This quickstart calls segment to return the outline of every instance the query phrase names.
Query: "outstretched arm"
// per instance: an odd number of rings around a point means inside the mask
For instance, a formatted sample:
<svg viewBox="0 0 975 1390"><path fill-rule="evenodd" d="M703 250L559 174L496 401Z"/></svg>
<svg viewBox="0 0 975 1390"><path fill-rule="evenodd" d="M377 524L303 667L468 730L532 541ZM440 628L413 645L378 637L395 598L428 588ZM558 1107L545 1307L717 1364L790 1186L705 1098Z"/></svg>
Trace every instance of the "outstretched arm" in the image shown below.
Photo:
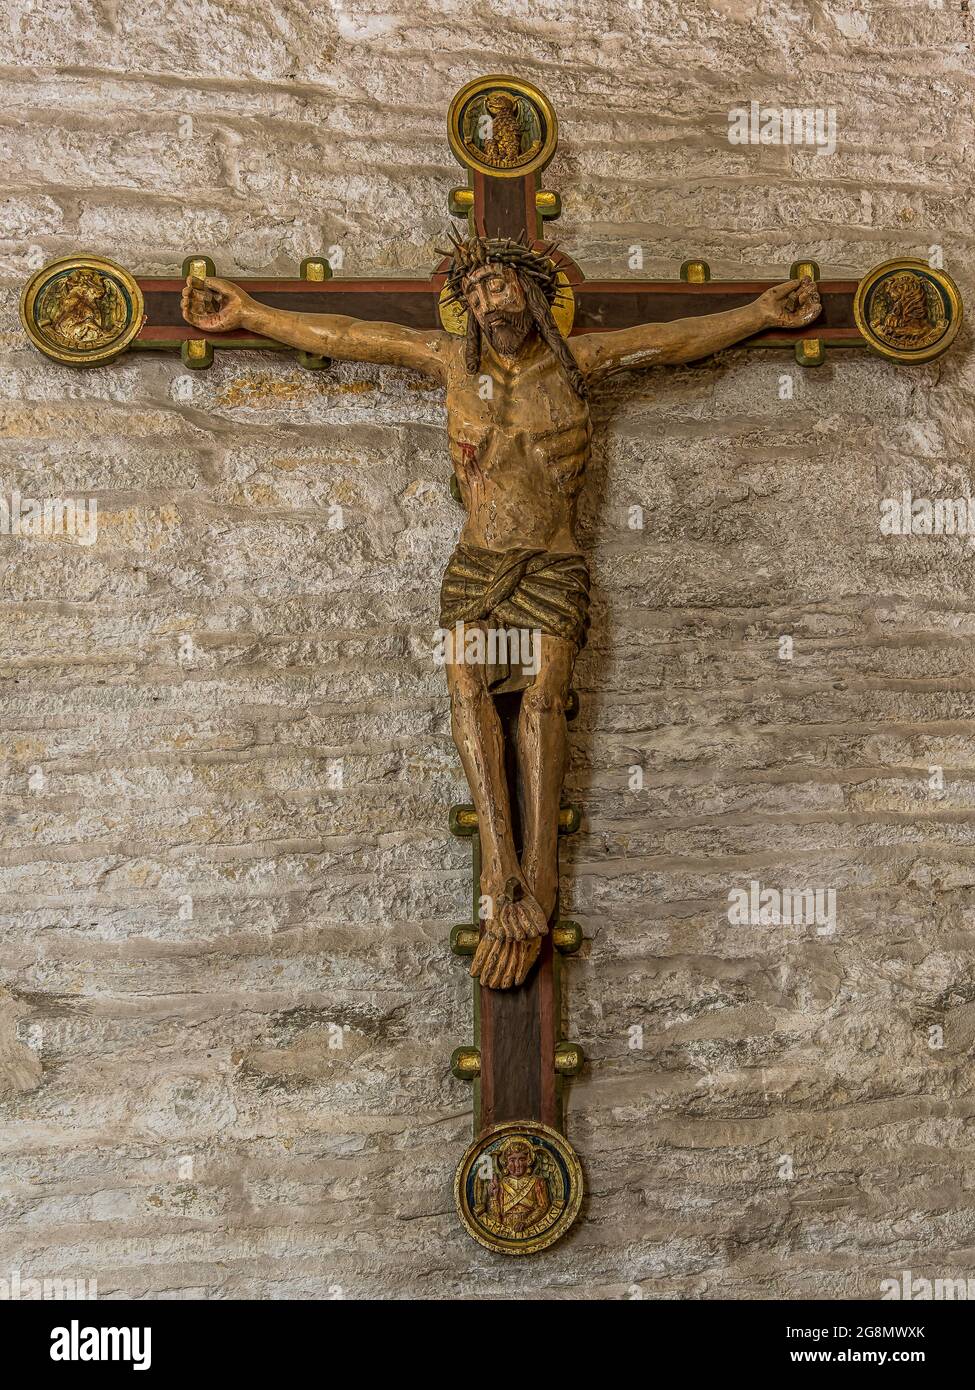
<svg viewBox="0 0 975 1390"><path fill-rule="evenodd" d="M821 305L814 281L808 277L771 288L750 304L724 312L681 319L667 323L648 323L617 331L585 334L568 341L583 373L596 379L616 370L685 363L707 356L756 333L774 327L798 328L812 322L820 313Z"/></svg>
<svg viewBox="0 0 975 1390"><path fill-rule="evenodd" d="M241 328L324 357L397 365L412 368L442 380L445 371L447 333L435 330L422 332L391 323L362 320L342 315L293 312L261 304L232 282L212 276L202 280L189 276L181 298L183 317L191 324L208 332L222 332Z"/></svg>

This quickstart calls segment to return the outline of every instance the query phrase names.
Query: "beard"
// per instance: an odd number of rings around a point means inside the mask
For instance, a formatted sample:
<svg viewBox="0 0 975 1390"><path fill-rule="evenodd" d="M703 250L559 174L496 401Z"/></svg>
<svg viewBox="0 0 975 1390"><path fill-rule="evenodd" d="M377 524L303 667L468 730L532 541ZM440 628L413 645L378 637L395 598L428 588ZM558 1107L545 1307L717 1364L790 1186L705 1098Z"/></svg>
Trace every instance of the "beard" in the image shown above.
<svg viewBox="0 0 975 1390"><path fill-rule="evenodd" d="M511 314L498 311L491 315L482 326L482 331L494 351L500 355L510 357L515 356L524 343L533 325L533 320L530 312L527 307L518 313Z"/></svg>

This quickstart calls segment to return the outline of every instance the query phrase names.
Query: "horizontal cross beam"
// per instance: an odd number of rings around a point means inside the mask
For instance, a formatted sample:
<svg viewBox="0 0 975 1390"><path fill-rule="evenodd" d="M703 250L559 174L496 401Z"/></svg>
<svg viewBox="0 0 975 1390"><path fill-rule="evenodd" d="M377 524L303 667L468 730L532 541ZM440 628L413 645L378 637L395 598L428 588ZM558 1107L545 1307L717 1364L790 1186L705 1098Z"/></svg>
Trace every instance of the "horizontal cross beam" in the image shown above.
<svg viewBox="0 0 975 1390"><path fill-rule="evenodd" d="M647 322L665 322L744 306L780 280L686 282L682 280L586 279L581 276L571 284L576 305L571 335L624 328ZM331 313L425 329L440 328L439 297L446 278L442 270L425 279L339 278L316 281L300 279L234 278L257 301L275 308L308 313ZM815 337L834 347L867 347L853 316L853 300L859 283L848 279L817 282L824 311L813 329L771 330L748 339L742 346L781 348ZM131 345L135 348L178 350L184 342L201 339L201 331L185 322L179 306L184 279L136 278L145 300L146 321ZM268 348L282 350L280 344L241 329L204 336L210 348Z"/></svg>

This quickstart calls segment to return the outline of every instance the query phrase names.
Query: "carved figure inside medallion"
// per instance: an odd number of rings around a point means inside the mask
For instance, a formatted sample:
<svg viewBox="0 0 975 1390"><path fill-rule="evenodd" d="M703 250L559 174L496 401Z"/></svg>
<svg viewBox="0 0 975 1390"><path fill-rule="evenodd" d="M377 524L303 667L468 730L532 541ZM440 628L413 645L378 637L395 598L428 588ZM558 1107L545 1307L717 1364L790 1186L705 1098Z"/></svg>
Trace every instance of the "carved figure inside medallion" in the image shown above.
<svg viewBox="0 0 975 1390"><path fill-rule="evenodd" d="M904 270L878 281L871 296L870 311L870 325L880 340L888 346L911 349L921 349L935 342L947 329L947 321L942 300L934 284L911 271Z"/></svg>
<svg viewBox="0 0 975 1390"><path fill-rule="evenodd" d="M107 345L123 330L127 319L125 302L110 280L99 271L84 267L52 281L44 293L39 307L38 326L63 347L76 350Z"/></svg>
<svg viewBox="0 0 975 1390"><path fill-rule="evenodd" d="M552 1213L553 1204L561 1211L562 1185L554 1165L546 1163L544 1152L536 1147L529 1137L513 1136L502 1141L493 1154L493 1175L488 1178L475 1177L474 1214L492 1234L510 1238L521 1236L530 1231L534 1234L544 1224L550 1224L558 1213Z"/></svg>
<svg viewBox="0 0 975 1390"><path fill-rule="evenodd" d="M81 255L62 257L36 271L23 288L20 303L20 321L33 344L49 358L74 366L89 366L110 361L132 343L145 323L145 300L137 280L121 266L101 256Z"/></svg>
<svg viewBox="0 0 975 1390"><path fill-rule="evenodd" d="M539 115L527 99L501 90L486 93L471 103L465 112L464 125L464 145L473 158L496 168L515 169L529 162L541 147L541 136Z"/></svg>

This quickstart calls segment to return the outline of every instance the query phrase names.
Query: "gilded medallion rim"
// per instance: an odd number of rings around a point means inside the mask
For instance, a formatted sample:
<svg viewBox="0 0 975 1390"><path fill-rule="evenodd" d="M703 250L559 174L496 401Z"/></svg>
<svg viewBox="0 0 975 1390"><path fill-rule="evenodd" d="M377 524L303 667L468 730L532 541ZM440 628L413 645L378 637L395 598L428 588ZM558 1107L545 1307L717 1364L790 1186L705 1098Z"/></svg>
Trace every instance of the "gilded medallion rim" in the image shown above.
<svg viewBox="0 0 975 1390"><path fill-rule="evenodd" d="M521 178L545 168L554 154L558 141L558 124L556 114L551 102L543 92L532 84L504 74L493 74L472 80L458 91L451 102L448 113L448 139L452 153L463 166L493 178ZM542 116L545 124L545 137L539 150L532 158L516 168L502 169L488 164L474 157L464 143L461 123L464 110L471 100L483 92L498 87L509 88L533 103Z"/></svg>
<svg viewBox="0 0 975 1390"><path fill-rule="evenodd" d="M19 309L21 325L33 345L50 359L69 365L93 365L111 360L127 348L142 329L145 316L144 295L135 277L123 267L109 258L94 254L76 253L50 261L34 273L25 285L20 298ZM56 346L43 336L34 321L34 310L37 299L50 282L65 272L76 269L92 269L119 282L128 294L131 308L131 317L125 329L109 343L88 350L74 351Z"/></svg>
<svg viewBox="0 0 975 1390"><path fill-rule="evenodd" d="M457 1167L454 1180L455 1205L462 1224L469 1235L483 1247L495 1253L521 1255L537 1253L551 1246L567 1232L578 1216L584 1193L584 1180L580 1161L568 1141L559 1131L536 1121L510 1121L485 1128L469 1146ZM542 1137L557 1149L565 1165L569 1178L569 1191L563 1211L550 1228L536 1237L523 1242L506 1241L493 1238L477 1225L468 1211L465 1195L466 1183L470 1168L487 1146L503 1135L526 1135Z"/></svg>
<svg viewBox="0 0 975 1390"><path fill-rule="evenodd" d="M930 266L928 262L917 258L895 258L879 264L868 271L860 281L854 294L853 307L854 320L861 335L873 351L888 360L906 364L927 362L935 359L948 350L960 329L963 316L963 305L957 285L945 271ZM902 270L912 271L930 279L943 291L950 307L950 313L945 330L936 342L916 351L894 347L882 341L870 324L867 312L867 306L870 293L880 281Z"/></svg>

